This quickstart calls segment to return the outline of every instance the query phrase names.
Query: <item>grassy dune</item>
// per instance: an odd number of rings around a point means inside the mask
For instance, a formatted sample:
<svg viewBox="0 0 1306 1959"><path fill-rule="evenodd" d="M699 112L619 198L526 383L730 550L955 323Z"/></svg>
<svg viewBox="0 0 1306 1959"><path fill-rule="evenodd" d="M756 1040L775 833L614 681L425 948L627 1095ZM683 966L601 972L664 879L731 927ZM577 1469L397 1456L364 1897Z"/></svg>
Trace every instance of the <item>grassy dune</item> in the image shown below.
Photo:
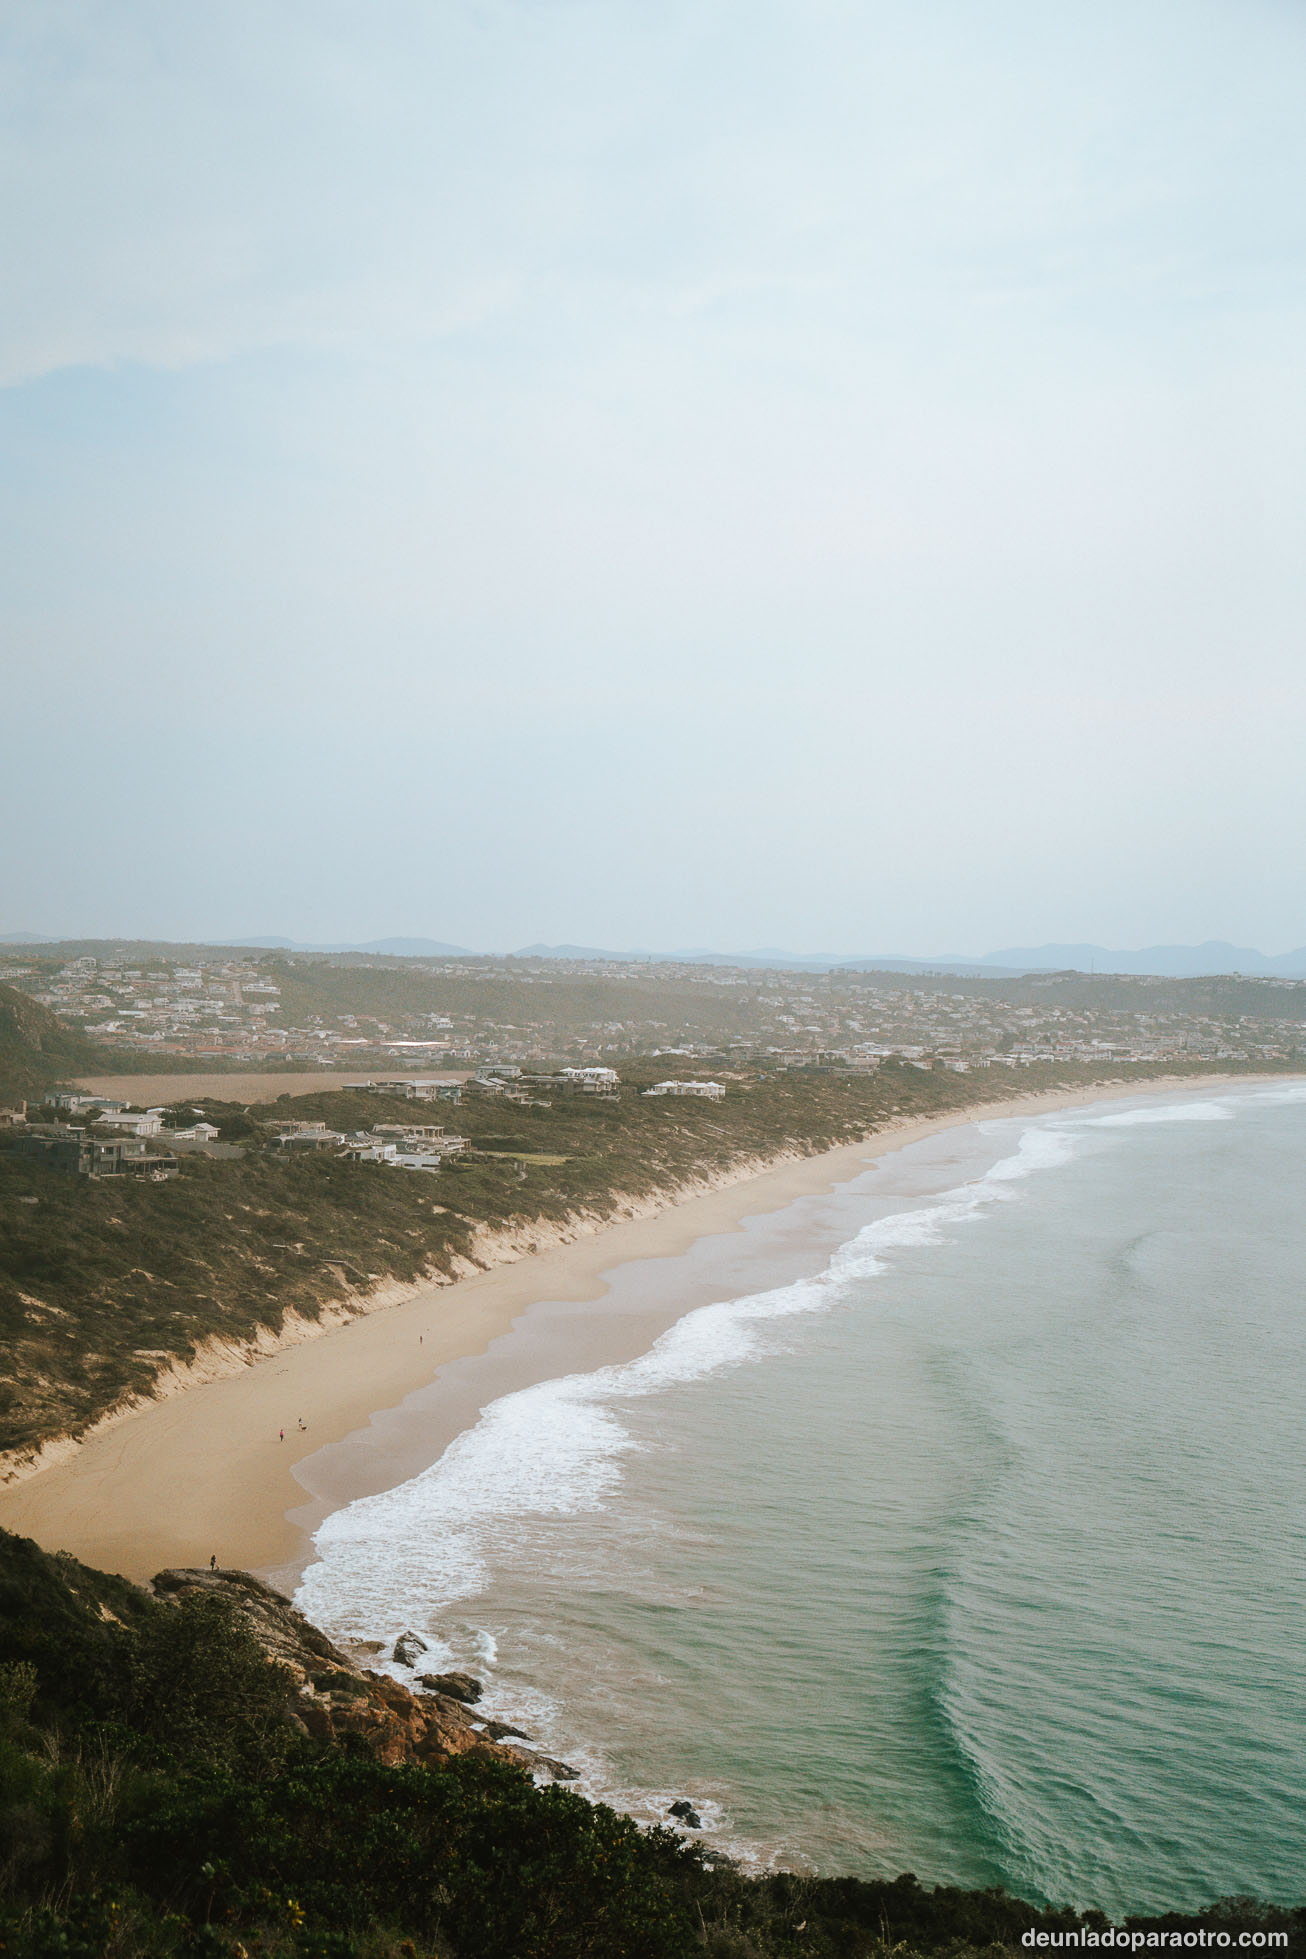
<svg viewBox="0 0 1306 1959"><path fill-rule="evenodd" d="M645 1199L788 1152L802 1156L863 1138L896 1116L923 1116L959 1108L1012 1091L1092 1082L1089 1068L1027 1069L1016 1080L888 1066L868 1079L806 1072L740 1074L723 1103L641 1097L637 1088L657 1071L635 1067L616 1101L564 1098L543 1109L476 1099L440 1112L479 1147L433 1176L319 1155L284 1157L267 1146L280 1118L321 1119L339 1129L413 1116L413 1105L390 1097L325 1092L263 1107L210 1102L206 1112L246 1154L235 1160L185 1155L178 1179L163 1184L81 1180L0 1155L0 1335L8 1362L0 1385L0 1451L28 1450L53 1437L78 1433L128 1396L144 1393L172 1358L188 1359L213 1335L237 1339L280 1328L288 1310L315 1317L327 1303L387 1281L411 1282L449 1272L472 1251L478 1229L611 1216L629 1198Z"/></svg>

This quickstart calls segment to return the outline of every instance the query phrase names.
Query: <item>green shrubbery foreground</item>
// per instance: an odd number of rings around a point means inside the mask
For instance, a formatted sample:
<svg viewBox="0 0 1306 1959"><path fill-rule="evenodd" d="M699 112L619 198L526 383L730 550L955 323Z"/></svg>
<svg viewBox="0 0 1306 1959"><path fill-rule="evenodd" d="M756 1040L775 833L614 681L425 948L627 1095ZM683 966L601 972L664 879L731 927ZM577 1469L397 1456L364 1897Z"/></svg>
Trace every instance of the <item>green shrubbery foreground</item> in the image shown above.
<svg viewBox="0 0 1306 1959"><path fill-rule="evenodd" d="M469 1756L440 1769L382 1766L354 1745L309 1743L286 1719L287 1680L221 1598L201 1595L167 1606L124 1582L0 1532L0 1952L8 1959L254 1959L672 1959L700 1953L731 1959L1016 1951L1022 1931L1106 1923L1098 1915L1038 1910L997 1892L927 1891L909 1876L891 1882L746 1876L665 1830L648 1831L561 1788L537 1789L513 1766ZM1306 1930L1306 1916L1243 1902L1150 1925Z"/></svg>

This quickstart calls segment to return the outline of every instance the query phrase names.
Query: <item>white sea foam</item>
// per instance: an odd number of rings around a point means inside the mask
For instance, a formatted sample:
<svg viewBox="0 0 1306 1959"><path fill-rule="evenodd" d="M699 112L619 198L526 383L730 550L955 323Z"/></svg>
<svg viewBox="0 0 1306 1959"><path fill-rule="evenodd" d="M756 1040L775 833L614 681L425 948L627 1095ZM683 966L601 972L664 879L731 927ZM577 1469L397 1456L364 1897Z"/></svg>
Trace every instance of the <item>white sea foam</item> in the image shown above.
<svg viewBox="0 0 1306 1959"><path fill-rule="evenodd" d="M982 1180L982 1184L1000 1184L1024 1178L1039 1170L1058 1167L1073 1155L1075 1146L1073 1135L1059 1128L1031 1127L1022 1134L1016 1153L994 1165Z"/></svg>
<svg viewBox="0 0 1306 1959"><path fill-rule="evenodd" d="M1122 1908L1150 1901L1158 1863L1181 1898L1217 1864L1230 1891L1266 1870L1279 1885L1300 1834L1275 1749L1283 1732L1259 1617L1241 1649L1251 1554L1240 1543L1193 1583L1189 1479L1208 1511L1227 1487L1223 1457L1205 1486L1202 1455L1174 1448L1187 1408L1155 1421L1133 1327L1189 1328L1194 1294L1216 1324L1222 1267L1207 1299L1188 1268L1186 1220L1201 1239L1207 1179L1171 1175L1175 1162L1218 1163L1254 1282L1235 1317L1254 1344L1257 1304L1301 1265L1257 1253L1275 1165L1273 1127L1305 1149L1299 1116L1261 1104L1306 1103L1306 1083L1223 1085L1218 1101L1099 1105L982 1125L991 1170L865 1226L813 1277L690 1312L637 1362L542 1384L496 1402L427 1475L328 1521L303 1600L330 1629L372 1637L411 1624L431 1642L426 1666L465 1665L487 1682L478 1713L511 1721L579 1771L578 1788L651 1824L680 1796L695 1802L707 1842L748 1862L925 1869L938 1882L1006 1882ZM1277 1397L1296 1325L1291 1305L1260 1328L1276 1373L1220 1363L1193 1366L1213 1430ZM1188 1704L1174 1717L1174 1677L1212 1710L1214 1745L1190 1773L1157 1778L1187 1744ZM803 1726L814 1794L761 1762L761 1739L792 1720ZM1292 1600L1282 1527L1247 1535L1271 1557L1267 1595ZM1201 1837L1207 1811L1225 1813L1254 1788L1231 1851ZM1147 1554L1131 1559L1125 1530L1101 1543L1100 1516L1145 1519ZM1205 1845L1196 1876L1167 1810L1171 1804ZM1147 1239L1147 1288L1136 1291L1138 1230L1176 1220ZM932 1247L947 1245L948 1284L918 1285L942 1264ZM737 1393L690 1386L738 1370ZM1171 1313L1159 1277L1179 1278L1184 1299ZM940 1163L927 1144L908 1164ZM751 1365L782 1352L799 1364Z"/></svg>
<svg viewBox="0 0 1306 1959"><path fill-rule="evenodd" d="M622 1456L638 1446L621 1417L623 1403L734 1368L774 1347L782 1322L831 1310L845 1302L852 1284L884 1272L892 1255L942 1242L950 1230L979 1217L987 1206L1016 1196L1013 1184L1069 1159L1075 1139L1063 1130L1031 1126L1021 1134L1015 1150L978 1179L921 1207L876 1220L835 1253L822 1273L782 1287L713 1303L686 1314L635 1361L540 1383L495 1400L430 1469L396 1488L355 1502L327 1518L314 1538L319 1560L304 1575L297 1601L315 1621L340 1637L393 1636L410 1624L431 1638L449 1607L484 1590L494 1556L525 1552L548 1521L602 1509L620 1482Z"/></svg>
<svg viewBox="0 0 1306 1959"><path fill-rule="evenodd" d="M706 1840L756 1868L795 1860L788 1842L751 1841L747 1788L714 1781L711 1770L665 1788L665 1761L639 1781L642 1756L624 1753L608 1695L619 1649L605 1646L615 1627L652 1625L655 1645L648 1665L656 1688L665 1662L655 1642L711 1644L720 1601L691 1584L682 1599L675 1592L679 1547L656 1538L694 1527L691 1512L662 1511L662 1462L648 1464L653 1484L632 1458L664 1430L648 1403L665 1392L797 1347L815 1317L851 1305L870 1319L877 1298L904 1300L876 1281L1003 1207L1028 1199L1037 1178L1078 1156L1127 1158L1160 1150L1158 1123L1227 1122L1265 1100L1306 1102L1306 1084L1284 1083L1269 1093L1248 1088L1213 1101L1060 1112L1020 1124L1007 1119L980 1126L997 1162L973 1180L871 1222L833 1253L822 1272L785 1286L715 1302L687 1314L636 1361L541 1383L493 1402L431 1469L399 1488L351 1506L328 1519L317 1536L319 1560L306 1575L299 1602L329 1631L343 1637L392 1637L409 1624L430 1642L425 1667L467 1666L487 1682L478 1713L520 1725L548 1755L565 1758L580 1772L576 1788L648 1823L665 1820L670 1801L689 1795L703 1821ZM993 1742L987 1704L976 1691L965 1638L953 1630L939 1707L979 1784L981 1804L1019 1868L1043 1871L1039 1804ZM598 1686L588 1678L591 1593ZM625 1600L611 1618L613 1593Z"/></svg>
<svg viewBox="0 0 1306 1959"><path fill-rule="evenodd" d="M1258 1105L1265 1104L1300 1104L1306 1101L1306 1081L1288 1081L1269 1088L1256 1088L1237 1098L1240 1102L1244 1101Z"/></svg>
<svg viewBox="0 0 1306 1959"><path fill-rule="evenodd" d="M1118 1128L1167 1123L1227 1121L1235 1119L1234 1111L1221 1101L1203 1101L1121 1111L1085 1119L1087 1126L1098 1128Z"/></svg>

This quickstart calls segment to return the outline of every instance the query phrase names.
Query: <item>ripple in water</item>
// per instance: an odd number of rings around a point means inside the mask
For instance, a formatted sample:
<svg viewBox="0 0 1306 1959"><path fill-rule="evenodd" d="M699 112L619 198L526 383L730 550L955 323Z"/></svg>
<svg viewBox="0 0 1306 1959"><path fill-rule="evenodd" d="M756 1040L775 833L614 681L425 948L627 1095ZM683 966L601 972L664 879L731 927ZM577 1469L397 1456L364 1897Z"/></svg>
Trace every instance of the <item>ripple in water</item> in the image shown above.
<svg viewBox="0 0 1306 1959"><path fill-rule="evenodd" d="M1198 1903L1238 1890L1290 1902L1306 1852L1306 1710L1298 1685L1304 1473L1294 1441L1306 1376L1300 1285L1306 1247L1296 1196L1306 1164L1306 1089L1286 1084L1198 1101L982 1127L1016 1146L974 1182L867 1226L813 1278L691 1312L639 1360L504 1396L422 1476L327 1519L298 1602L338 1637L387 1637L414 1623L441 1658L490 1671L486 1711L513 1719L583 1770L582 1786L651 1821L689 1794L715 1842L755 1861L896 1873L1124 1909Z"/></svg>

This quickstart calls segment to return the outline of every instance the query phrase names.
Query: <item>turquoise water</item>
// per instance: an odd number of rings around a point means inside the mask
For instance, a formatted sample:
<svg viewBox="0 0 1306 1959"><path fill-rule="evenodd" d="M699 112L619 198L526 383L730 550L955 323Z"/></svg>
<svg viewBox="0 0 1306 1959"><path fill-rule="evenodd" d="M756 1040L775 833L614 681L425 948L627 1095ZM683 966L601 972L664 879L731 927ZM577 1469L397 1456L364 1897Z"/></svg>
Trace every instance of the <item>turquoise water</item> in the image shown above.
<svg viewBox="0 0 1306 1959"><path fill-rule="evenodd" d="M650 1820L681 1794L697 1803L711 1841L756 1861L1006 1887L1023 1895L1119 1909L1199 1904L1234 1891L1294 1902L1306 1867L1306 1698L1302 1684L1306 1468L1300 1438L1306 1390L1306 1086L1274 1085L1167 1104L1112 1106L982 1126L935 1189L891 1199L876 1185L844 1248L800 1278L689 1312L643 1359L504 1396L422 1476L327 1519L300 1600L329 1629L357 1636L417 1624L440 1657L472 1664L491 1680L490 1702L583 1769L586 1787Z"/></svg>

